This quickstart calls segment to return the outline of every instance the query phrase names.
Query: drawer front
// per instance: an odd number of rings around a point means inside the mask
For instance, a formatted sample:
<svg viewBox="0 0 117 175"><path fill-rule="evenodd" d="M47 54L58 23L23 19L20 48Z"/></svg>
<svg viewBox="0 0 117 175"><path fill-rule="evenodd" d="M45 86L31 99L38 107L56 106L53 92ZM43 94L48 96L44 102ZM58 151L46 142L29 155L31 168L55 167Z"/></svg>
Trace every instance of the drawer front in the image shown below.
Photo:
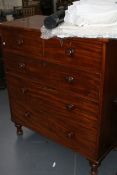
<svg viewBox="0 0 117 175"><path fill-rule="evenodd" d="M61 64L67 64L73 67L95 73L100 73L101 71L102 52L102 43L98 41L97 42L92 40L91 41L86 39L78 39L64 40L62 46L60 40L56 39L50 39L45 41L44 54L45 59L49 59L49 60L54 62L58 62Z"/></svg>
<svg viewBox="0 0 117 175"><path fill-rule="evenodd" d="M38 56L42 56L43 49L42 48L42 40L40 38L40 34L39 32L27 31L20 29L14 30L16 29L11 28L9 29L4 29L3 34L2 32L4 51L9 50L13 52L15 52L19 54L27 55Z"/></svg>
<svg viewBox="0 0 117 175"><path fill-rule="evenodd" d="M77 94L78 93L79 95L91 100L94 101L98 102L99 98L99 94L100 80L99 76L89 73L84 72L86 71L76 70L74 69L69 67L56 64L41 60L33 60L29 58L17 57L19 56L12 55L8 54L10 55L6 55L5 59L6 71L15 74L22 76L27 76L31 78L36 81L39 81L40 84L43 84L55 89L66 92L66 91L73 92Z"/></svg>
<svg viewBox="0 0 117 175"><path fill-rule="evenodd" d="M10 96L17 101L24 101L30 105L30 106L34 106L35 110L38 110L37 105L38 104L39 105L41 110L46 112L45 113L44 115L48 115L48 113L52 115L60 116L62 115L64 117L70 120L72 120L72 116L73 117L73 121L78 119L78 117L81 124L81 125L90 128L90 127L95 128L97 128L98 124L98 107L97 103L93 102L90 101L82 98L77 95L74 95L72 92L70 95L67 93L63 93L63 92L52 89L46 86L40 86L40 84L34 82L29 80L30 79L23 79L7 74L8 84L9 89L10 93Z"/></svg>
<svg viewBox="0 0 117 175"><path fill-rule="evenodd" d="M50 115L49 117L45 115L41 111L40 113L31 107L23 103L15 103L17 102L11 99L11 103L13 120L18 123L28 127L36 131L37 131L45 136L53 139L54 140L67 146L88 156L92 156L95 155L96 149L96 143L97 135L95 131L95 133L91 130L78 127L77 127L71 123L68 123L67 120L63 119L65 120L62 122L53 116ZM37 103L37 107L38 109L38 105Z"/></svg>

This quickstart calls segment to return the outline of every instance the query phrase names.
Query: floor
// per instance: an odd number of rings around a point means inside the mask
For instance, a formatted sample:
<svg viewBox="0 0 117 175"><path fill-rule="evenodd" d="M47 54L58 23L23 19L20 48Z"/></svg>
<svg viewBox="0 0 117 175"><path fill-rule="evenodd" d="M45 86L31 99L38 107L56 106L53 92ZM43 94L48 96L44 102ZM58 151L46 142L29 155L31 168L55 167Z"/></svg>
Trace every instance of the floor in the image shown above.
<svg viewBox="0 0 117 175"><path fill-rule="evenodd" d="M13 124L10 120L10 116L8 99L7 92L6 90L1 90L0 93L0 175L88 175L90 174L90 170L88 162L85 158L77 153L73 152L73 151L55 143L40 135L28 129L24 128L24 135L18 137L16 134L16 130ZM117 151L112 151L106 158L102 163L100 168L99 169L99 175L117 175Z"/></svg>

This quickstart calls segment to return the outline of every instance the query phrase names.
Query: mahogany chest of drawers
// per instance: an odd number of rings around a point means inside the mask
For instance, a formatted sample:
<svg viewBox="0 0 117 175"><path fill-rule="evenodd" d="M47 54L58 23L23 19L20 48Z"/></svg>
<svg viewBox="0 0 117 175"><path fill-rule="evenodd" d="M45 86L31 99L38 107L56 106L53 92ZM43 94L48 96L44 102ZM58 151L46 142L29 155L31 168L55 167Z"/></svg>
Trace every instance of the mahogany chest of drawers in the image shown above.
<svg viewBox="0 0 117 175"><path fill-rule="evenodd" d="M104 39L70 38L63 39L55 38L44 40L40 38L40 28L43 23L43 16L34 16L1 25L2 41L6 76L11 110L11 117L17 128L17 133L22 135L22 126L25 126L34 130L45 136L54 140L80 153L90 160L91 168L91 175L97 175L97 170L101 161L108 152L116 145L117 139L117 77L116 79L117 71L117 41L115 40Z"/></svg>

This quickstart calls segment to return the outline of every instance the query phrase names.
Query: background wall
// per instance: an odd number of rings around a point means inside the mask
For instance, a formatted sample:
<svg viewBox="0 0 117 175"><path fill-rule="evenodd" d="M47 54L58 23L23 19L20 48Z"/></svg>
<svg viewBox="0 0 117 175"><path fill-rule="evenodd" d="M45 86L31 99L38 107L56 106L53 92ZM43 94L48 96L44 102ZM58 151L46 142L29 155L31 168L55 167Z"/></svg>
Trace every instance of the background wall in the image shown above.
<svg viewBox="0 0 117 175"><path fill-rule="evenodd" d="M0 0L0 9L11 9L15 6L22 6L22 0ZM57 0L53 0L54 6L54 11L56 11L56 4Z"/></svg>
<svg viewBox="0 0 117 175"><path fill-rule="evenodd" d="M54 5L54 12L56 12L56 6L57 0L55 0L53 1Z"/></svg>
<svg viewBox="0 0 117 175"><path fill-rule="evenodd" d="M15 6L22 6L22 0L0 0L0 9L11 9Z"/></svg>

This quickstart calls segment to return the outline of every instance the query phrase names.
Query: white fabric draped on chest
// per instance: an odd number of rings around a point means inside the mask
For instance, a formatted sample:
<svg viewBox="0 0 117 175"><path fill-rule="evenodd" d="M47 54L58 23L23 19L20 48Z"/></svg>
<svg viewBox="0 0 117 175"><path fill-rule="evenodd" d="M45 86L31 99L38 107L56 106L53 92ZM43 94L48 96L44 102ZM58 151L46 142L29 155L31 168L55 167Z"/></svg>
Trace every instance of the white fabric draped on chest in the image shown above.
<svg viewBox="0 0 117 175"><path fill-rule="evenodd" d="M98 0L97 2L93 0L80 0L82 1L77 1L73 3L74 4L68 7L68 10L66 10L66 13L64 21L73 25L83 26L90 25L105 25L112 24L116 22L117 22L117 3L112 0L108 0L104 1Z"/></svg>
<svg viewBox="0 0 117 175"><path fill-rule="evenodd" d="M42 38L46 39L50 38L54 36L57 36L62 38L67 37L78 37L97 38L117 38L117 0L97 0L99 1L91 0L80 0L82 1L77 1L72 4L74 5L69 6L67 11L66 12L64 20L64 23L63 23L56 28L52 30L48 30L43 26L41 30L42 32Z"/></svg>

